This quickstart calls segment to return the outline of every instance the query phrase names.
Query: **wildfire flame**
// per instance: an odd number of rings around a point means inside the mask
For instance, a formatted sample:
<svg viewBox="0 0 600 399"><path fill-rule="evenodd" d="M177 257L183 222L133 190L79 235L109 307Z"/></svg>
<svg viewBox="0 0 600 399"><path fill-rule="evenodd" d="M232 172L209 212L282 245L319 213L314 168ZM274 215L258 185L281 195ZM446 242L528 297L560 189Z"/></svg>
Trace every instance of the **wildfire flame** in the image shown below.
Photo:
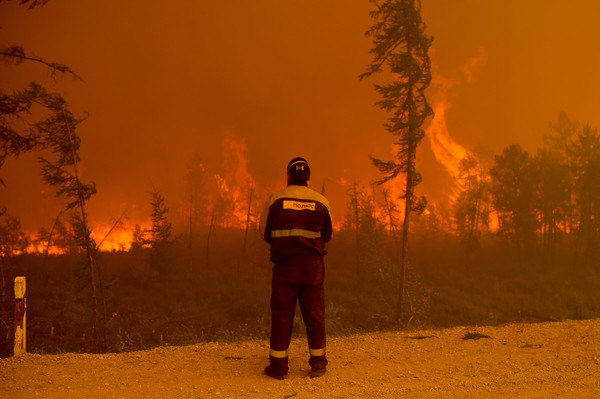
<svg viewBox="0 0 600 399"><path fill-rule="evenodd" d="M134 232L134 225L121 225L114 228L112 225L102 225L100 226L95 226L91 234L91 238L95 241L98 246L100 251L127 251L131 248ZM150 228L151 224L147 222L143 225L139 225L142 230Z"/></svg>
<svg viewBox="0 0 600 399"><path fill-rule="evenodd" d="M254 215L248 215L249 211L248 207L251 206L251 191L256 191L257 185L255 180L249 172L247 168L247 161L246 154L247 148L245 140L236 138L229 132L225 134L222 145L225 172L224 177L220 175L215 175L220 191L220 195L231 200L234 208L230 227L239 228L245 228L249 216L252 223L256 222Z"/></svg>
<svg viewBox="0 0 600 399"><path fill-rule="evenodd" d="M450 108L451 104L449 97L450 90L458 84L458 81L449 79L437 73L433 77L433 86L437 88L437 97L432 106L435 116L426 130L426 134L429 140L432 150L437 161L444 166L448 173L453 177L455 182L459 182L460 167L459 169L460 161L467 156L474 156L468 150L459 144L450 136L446 122L446 111ZM479 75L486 63L486 55L484 46L478 49L478 54L466 60L460 69L463 74L464 80L469 84L473 84L477 82Z"/></svg>
<svg viewBox="0 0 600 399"><path fill-rule="evenodd" d="M458 181L460 172L459 164L462 159L471 154L468 150L456 142L449 134L446 122L446 111L449 107L448 101L444 98L436 102L433 106L435 116L425 132L427 136L433 152L436 159L456 181Z"/></svg>

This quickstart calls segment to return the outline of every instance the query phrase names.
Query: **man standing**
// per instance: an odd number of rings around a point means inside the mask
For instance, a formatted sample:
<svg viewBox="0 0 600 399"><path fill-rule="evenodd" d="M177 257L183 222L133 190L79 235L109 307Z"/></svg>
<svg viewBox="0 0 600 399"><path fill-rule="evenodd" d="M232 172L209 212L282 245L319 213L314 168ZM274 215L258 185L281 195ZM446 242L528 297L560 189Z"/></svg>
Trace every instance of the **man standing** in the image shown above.
<svg viewBox="0 0 600 399"><path fill-rule="evenodd" d="M265 368L265 373L273 378L284 379L288 372L288 351L293 325L296 305L298 301L306 329L310 355L311 377L319 377L325 373L327 362L325 355L326 344L324 314L324 267L325 243L330 241L332 234L332 225L328 201L324 196L309 188L310 169L306 159L298 157L291 160L287 167L287 187L273 194L261 218L260 231L266 242L270 244L270 259L273 263L271 306L272 318L270 342L270 365Z"/></svg>

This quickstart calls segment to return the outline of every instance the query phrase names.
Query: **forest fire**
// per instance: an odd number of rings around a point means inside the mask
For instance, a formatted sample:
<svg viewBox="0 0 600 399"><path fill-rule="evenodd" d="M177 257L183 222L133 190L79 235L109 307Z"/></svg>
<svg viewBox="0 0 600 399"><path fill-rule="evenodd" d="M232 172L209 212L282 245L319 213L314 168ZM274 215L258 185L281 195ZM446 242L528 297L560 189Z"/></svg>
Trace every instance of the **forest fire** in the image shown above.
<svg viewBox="0 0 600 399"><path fill-rule="evenodd" d="M11 327L22 315L14 311L13 280L22 276L28 280L28 352L42 354L69 353L68 362L86 352L130 359L118 367L147 369L146 348L161 357L171 349L208 341L223 362L222 342L257 341L266 350L271 317L269 302L273 263L293 264L272 254L255 226L269 194L285 186L285 165L295 156L306 157L313 170L309 187L329 199L335 232L326 247L326 303L317 312L326 316L328 333L342 336L394 330L396 336L457 326L466 328L528 322L600 317L600 184L600 117L596 87L600 87L599 57L594 55L600 2L503 2L501 7L485 2L399 1L351 2L188 2L176 8L160 1L143 4L32 0L0 1L0 65L0 255L0 358L13 355ZM322 246L306 247L307 240L318 239L322 217L311 226L284 226L274 235L284 238L307 278L313 263L321 269ZM73 366L75 381L45 377L27 384L32 392L45 383L51 392L70 392L81 371ZM190 386L173 385L173 392L196 397L219 393L192 376ZM145 379L132 385L144 395L158 396L165 381ZM509 347L529 357L541 342L519 336ZM237 343L224 368L256 361L228 362L249 357ZM37 354L5 363L23 369L21 360L53 364ZM268 395L257 369L241 372ZM202 350L193 352L190 364L213 364ZM131 396L115 372L116 391ZM589 374L596 359L588 358L580 370ZM175 364L176 378L189 380ZM353 371L338 369L332 357L332 373ZM297 328L286 342L305 333ZM437 345L437 339L419 341L424 345ZM293 369L291 379L307 373ZM303 360L293 357L291 367Z"/></svg>
<svg viewBox="0 0 600 399"><path fill-rule="evenodd" d="M118 225L96 225L91 232L90 236L98 250L111 252L118 251L127 251L131 248L134 238L135 230L134 226L120 224ZM51 236L39 237L39 234L26 234L29 238L30 243L26 248L24 253L39 254L62 255L73 249L64 243L69 240L62 236L63 232ZM142 229L149 229L152 224L148 223L143 225Z"/></svg>

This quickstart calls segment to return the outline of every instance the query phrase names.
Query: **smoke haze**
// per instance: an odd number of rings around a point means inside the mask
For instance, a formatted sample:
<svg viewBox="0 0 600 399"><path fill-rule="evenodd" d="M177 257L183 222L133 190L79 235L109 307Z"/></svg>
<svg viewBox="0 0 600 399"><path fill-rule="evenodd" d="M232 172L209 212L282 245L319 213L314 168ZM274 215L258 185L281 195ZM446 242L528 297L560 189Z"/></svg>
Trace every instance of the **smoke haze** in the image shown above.
<svg viewBox="0 0 600 399"><path fill-rule="evenodd" d="M197 152L210 173L233 179L240 185L255 184L261 197L285 184L285 166L292 157L305 156L313 169L312 187L330 197L338 224L345 212L346 190L353 181L368 184L380 178L367 157L391 158L393 138L383 128L387 115L373 105L378 99L372 85L377 80L357 80L369 62L371 42L364 34L371 24L369 1L288 1L270 0L206 2L177 1L173 2L56 0L30 11L14 2L0 4L0 48L20 44L30 53L48 60L69 65L84 81L63 77L53 81L40 65L1 66L0 85L5 93L22 88L32 79L63 95L78 115L90 114L80 127L83 180L97 182L98 194L89 202L91 219L99 225L126 211L130 223L144 223L150 215L149 192L154 185L166 198L173 218L183 219L184 178L189 160ZM445 126L445 143L450 147L495 154L514 142L530 150L540 145L549 125L564 110L573 119L600 127L600 31L596 20L600 12L600 3L594 0L576 1L422 0L422 17L434 42L431 53L434 81L427 94L431 105L439 108L437 126ZM7 187L0 187L0 202L8 206L8 212L20 218L26 232L50 226L62 204L39 178L38 154L27 154L16 160L9 159L0 171ZM453 179L447 163L435 156L429 141L424 139L417 156L424 183L418 188L434 202L445 203L452 193Z"/></svg>

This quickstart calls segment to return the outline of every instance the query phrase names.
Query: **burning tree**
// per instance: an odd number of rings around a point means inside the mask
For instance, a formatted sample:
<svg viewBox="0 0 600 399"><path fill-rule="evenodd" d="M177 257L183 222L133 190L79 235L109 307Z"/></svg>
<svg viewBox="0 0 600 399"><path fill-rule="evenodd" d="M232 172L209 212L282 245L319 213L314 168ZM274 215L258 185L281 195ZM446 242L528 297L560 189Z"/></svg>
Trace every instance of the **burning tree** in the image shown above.
<svg viewBox="0 0 600 399"><path fill-rule="evenodd" d="M371 157L372 162L384 176L380 183L395 179L401 174L407 175L404 192L401 198L405 200L405 205L400 264L400 283L396 317L399 319L404 309L407 250L411 212L423 212L425 205L425 199L416 197L414 188L421 182L421 175L416 171L415 164L417 147L424 135L422 127L425 121L433 112L426 99L425 92L431 81L430 63L428 51L433 39L425 33L425 26L421 19L420 12L421 4L419 0L370 0L377 7L371 14L375 24L365 33L373 39L374 46L370 52L374 57L366 72L361 75L361 79L382 71L385 65L394 76L394 82L384 85L374 85L382 99L376 104L382 109L393 114L384 126L395 137L396 152L394 160L386 161Z"/></svg>

